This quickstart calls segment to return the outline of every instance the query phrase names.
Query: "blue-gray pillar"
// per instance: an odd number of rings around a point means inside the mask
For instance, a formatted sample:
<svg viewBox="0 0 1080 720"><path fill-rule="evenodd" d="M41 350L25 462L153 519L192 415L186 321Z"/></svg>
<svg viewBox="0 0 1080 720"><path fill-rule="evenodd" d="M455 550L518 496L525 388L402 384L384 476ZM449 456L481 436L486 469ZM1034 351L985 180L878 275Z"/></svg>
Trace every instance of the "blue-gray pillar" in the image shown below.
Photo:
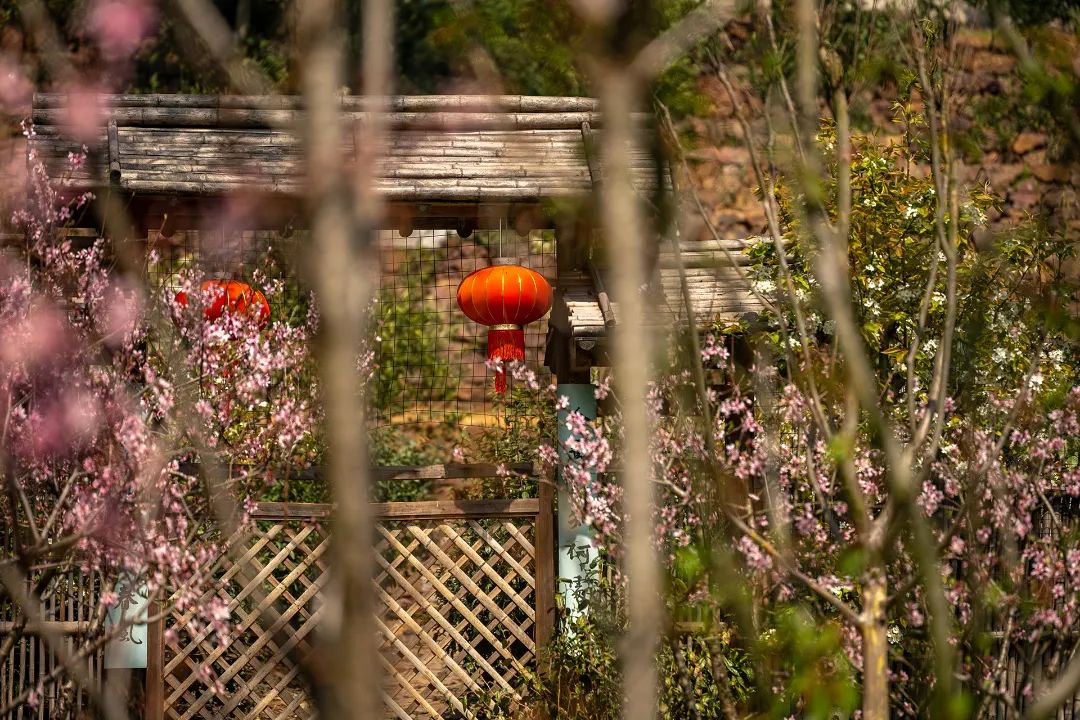
<svg viewBox="0 0 1080 720"><path fill-rule="evenodd" d="M565 482L560 478L558 492L558 540L559 552L558 559L559 593L563 596L564 618L571 622L581 612L573 592L575 583L588 576L597 556L597 552L593 546L591 530L586 526L576 524L570 511ZM558 384L557 389L557 398L567 398L566 407L557 412L560 466L565 464L572 453L566 445L572 434L566 424L566 417L575 410L589 420L595 419L597 414L597 404L594 385L590 384Z"/></svg>

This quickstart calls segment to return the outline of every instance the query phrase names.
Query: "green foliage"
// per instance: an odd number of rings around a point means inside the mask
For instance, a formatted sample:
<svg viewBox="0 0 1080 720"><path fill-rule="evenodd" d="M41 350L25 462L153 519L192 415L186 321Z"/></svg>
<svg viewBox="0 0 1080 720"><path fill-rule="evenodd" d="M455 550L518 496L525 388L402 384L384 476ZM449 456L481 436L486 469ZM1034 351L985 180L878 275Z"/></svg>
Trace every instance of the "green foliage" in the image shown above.
<svg viewBox="0 0 1080 720"><path fill-rule="evenodd" d="M884 147L867 137L856 137L850 166L852 201L848 247L852 303L864 342L876 362L883 394L901 396L906 392L908 350L917 337L920 343L914 358L916 390L923 403L946 322L948 282L945 255L939 247L936 220L937 199L932 179L911 172L913 164L927 159L895 145ZM991 249L984 225L996 198L977 189L961 199L960 226L956 228L957 278L957 331L950 396L977 408L994 389L1015 387L1029 365L1033 347L1051 350L1042 371L1047 381L1063 382L1072 377L1069 335L1074 325L1057 299L1071 292L1064 265L1074 251L1064 238L1034 221L1001 236ZM798 197L782 188L780 201L797 302L809 321L810 341L820 350L834 347L832 324L824 319L817 281L810 266L817 251L803 225ZM765 242L750 250L758 289L772 295L789 309L784 281L778 273L774 245ZM822 193L830 219L837 223L837 166L829 165ZM817 140L826 157L835 157L833 130L826 126ZM778 327L774 325L770 336L783 356ZM920 309L925 302L925 324L920 327ZM792 314L784 318L789 328L794 327ZM1057 312L1057 326L1049 322Z"/></svg>
<svg viewBox="0 0 1080 720"><path fill-rule="evenodd" d="M400 0L394 4L396 32L395 36L397 75L397 91L403 94L421 94L446 92L444 85L451 76L451 60L445 48L440 47L434 40L440 23L447 19L453 21L452 5L446 0ZM350 12L359 15L362 3L353 0L348 3ZM354 56L361 57L358 51Z"/></svg>
<svg viewBox="0 0 1080 720"><path fill-rule="evenodd" d="M777 673L783 676L782 690L774 699L770 713L773 718L785 718L794 715L805 718L820 718L849 717L858 706L860 698L858 686L854 681L851 665L842 649L839 628L834 624L816 621L799 607L783 608L773 616L774 626L765 632L762 639L766 651L778 664Z"/></svg>
<svg viewBox="0 0 1080 720"><path fill-rule="evenodd" d="M490 60L506 92L533 95L591 95L588 78L581 64L590 47L604 40L594 37L568 0L492 0L487 2L466 4L430 4L435 11L430 31L423 44L426 52L434 51L441 54L448 66L467 76L474 72L470 65L476 62L475 49L481 49ZM699 65L693 58L686 58L676 63L659 78L654 88L657 97L679 115L704 109L705 103L698 87ZM688 0L664 0L654 4L652 15L644 23L635 25L625 36L646 39L668 27L699 3Z"/></svg>
<svg viewBox="0 0 1080 720"><path fill-rule="evenodd" d="M477 49L487 56L505 92L535 95L589 95L590 91L579 61L591 40L572 3L565 0L493 0L477 3L452 3L447 0L402 0L395 4L396 89L405 94L445 92L455 78L476 76ZM235 91L224 72L217 65L185 22L171 13L163 13L157 30L135 56L134 73L124 90L131 92L221 93ZM252 0L245 15L245 3L235 0L212 0L242 49L244 60L262 72L279 92L296 92L296 62L289 49L293 30L286 0ZM679 61L658 80L656 94L677 112L690 112L704 108L697 86L698 66L692 59ZM46 4L64 38L75 51L75 60L93 66L93 54L81 32L85 4L74 0L49 0ZM698 3L693 0L665 0L657 3L647 23L636 25L632 34L643 41L661 31ZM349 0L344 4L350 63L347 75L353 88L360 75L362 2ZM16 25L20 17L15 0L0 0L0 20Z"/></svg>
<svg viewBox="0 0 1080 720"><path fill-rule="evenodd" d="M436 262L432 255L443 252L418 249L410 251L406 260L397 270L397 286L380 288L374 321L377 334L375 356L376 367L371 392L371 398L375 412L380 415L386 415L411 406L415 402L451 398L456 389L458 379L452 371L445 348L448 337L448 326L441 319L431 299L425 296L424 288Z"/></svg>
<svg viewBox="0 0 1080 720"><path fill-rule="evenodd" d="M588 609L569 622L564 622L539 660L537 673L527 678L526 695L530 701L538 702L550 716L562 720L619 720L623 701L623 681L617 646L626 626L623 592L620 586L610 581L593 579L579 582L575 589L579 607ZM685 720L695 713L701 718L724 718L723 703L743 704L750 696L751 674L747 654L731 645L729 634L674 635L663 640L656 656L659 690L658 717L664 720ZM484 715L497 720L517 717L504 696L494 693L476 701L475 708L494 703L501 711ZM724 685L717 684L718 675L727 678Z"/></svg>
<svg viewBox="0 0 1080 720"><path fill-rule="evenodd" d="M996 7L1001 11L1008 13L1017 23L1025 26L1038 25L1057 20L1061 21L1076 22L1079 10L1075 0L980 0L976 5L988 9Z"/></svg>
<svg viewBox="0 0 1080 720"><path fill-rule="evenodd" d="M427 41L448 59L451 66L461 68L468 60L468 51L478 46L487 52L506 84L508 92L543 95L578 95L584 93L584 83L575 59L580 55L581 28L569 3L540 0L496 0L463 6L444 5L435 15L436 20Z"/></svg>
<svg viewBox="0 0 1080 720"><path fill-rule="evenodd" d="M974 98L970 107L973 122L960 137L965 157L970 160L977 160L983 151L990 150L1004 151L1021 131L1047 131L1056 123L1048 110L1012 93L990 95L980 95Z"/></svg>
<svg viewBox="0 0 1080 720"><path fill-rule="evenodd" d="M553 445L556 438L556 414L553 400L548 394L529 389L518 383L512 387L499 408L499 423L467 438L465 451L480 460L508 466L535 461L537 449L542 445ZM538 491L536 478L510 474L501 477L485 479L482 484L466 486L462 491L463 495L473 499L496 498L525 498L536 497Z"/></svg>
<svg viewBox="0 0 1080 720"><path fill-rule="evenodd" d="M875 97L874 93L860 93L862 89L877 89L890 83L902 86L906 70L902 63L906 53L900 34L896 32L895 14L889 9L876 9L856 0L833 0L819 4L820 57L823 79L829 92L840 87L848 89L852 115L856 127L868 127L870 118L863 104L865 96ZM771 4L772 33L759 23L748 29L745 38L729 46L716 41L710 51L714 58L724 58L726 64L739 68L759 97L765 97L779 90L782 82L788 82L787 92L792 92L796 61L797 31L792 21L793 2L785 0Z"/></svg>
<svg viewBox="0 0 1080 720"><path fill-rule="evenodd" d="M433 464L441 460L438 454L434 452L432 444L421 439L408 436L402 429L394 427L375 428L369 436L370 443L369 450L372 465L379 467L411 465L417 466ZM430 496L433 482L426 480L408 480L375 483L373 499L377 502L392 502L421 500Z"/></svg>

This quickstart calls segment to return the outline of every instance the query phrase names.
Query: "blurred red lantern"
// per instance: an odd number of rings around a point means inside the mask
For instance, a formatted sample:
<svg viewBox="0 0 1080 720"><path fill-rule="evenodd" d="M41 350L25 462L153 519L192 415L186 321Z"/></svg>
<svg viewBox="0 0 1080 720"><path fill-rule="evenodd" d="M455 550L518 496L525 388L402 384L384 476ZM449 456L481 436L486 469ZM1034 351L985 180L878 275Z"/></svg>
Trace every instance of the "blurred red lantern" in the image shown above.
<svg viewBox="0 0 1080 720"><path fill-rule="evenodd" d="M241 281L221 279L204 280L200 289L205 293L213 290L213 299L204 309L204 318L209 321L214 321L227 311L233 313L249 313L257 319L260 328L265 327L270 315L270 306L264 294ZM188 303L187 295L182 291L176 294L176 302L185 308Z"/></svg>
<svg viewBox="0 0 1080 720"><path fill-rule="evenodd" d="M475 271L463 280L457 289L457 302L462 311L473 321L490 327L488 334L488 358L506 361L524 360L525 354L524 325L540 319L550 309L552 302L552 288L542 275L511 260L499 258L493 266ZM503 393L507 388L505 372L501 370L496 373L495 384L496 392Z"/></svg>

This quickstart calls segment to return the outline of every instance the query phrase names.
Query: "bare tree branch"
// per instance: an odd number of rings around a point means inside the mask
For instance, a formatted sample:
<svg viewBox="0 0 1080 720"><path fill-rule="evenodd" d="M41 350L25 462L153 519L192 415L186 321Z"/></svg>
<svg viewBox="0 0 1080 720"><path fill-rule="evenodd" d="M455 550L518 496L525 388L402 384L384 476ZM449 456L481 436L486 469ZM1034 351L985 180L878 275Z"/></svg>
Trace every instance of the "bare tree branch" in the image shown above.
<svg viewBox="0 0 1080 720"><path fill-rule="evenodd" d="M298 37L303 65L301 81L306 108L302 135L307 157L307 199L312 248L309 266L319 302L321 321L318 356L329 451L327 473L336 507L331 547L333 572L324 619L320 631L325 677L317 678L316 695L325 718L376 717L379 713L380 683L375 634L373 590L374 536L366 442L364 403L358 361L365 325L365 310L372 294L371 264L362 264L359 249L367 245L377 218L362 216L373 209L363 204L356 210L341 155L343 129L338 98L343 82L345 42L340 4L334 0L308 0L299 5ZM392 61L379 56L389 50L390 8L388 2L376 0L365 4L365 71L369 77L365 91L380 93L389 85L385 79ZM358 178L359 183L373 184L373 176ZM369 174L375 164L368 161Z"/></svg>
<svg viewBox="0 0 1080 720"><path fill-rule="evenodd" d="M644 258L646 220L636 199L628 149L638 144L632 114L641 102L641 86L631 74L617 68L604 68L598 77L599 97L605 120L600 153L605 170L605 181L600 197L602 226L611 251L614 274L613 291L620 304L622 321L616 328L614 340L617 376L621 395L626 453L623 474L626 521L626 563L629 587L629 620L621 656L624 668L624 696L623 719L628 720L652 720L657 708L657 674L654 658L660 637L662 580L652 538L655 502L652 478L651 435L647 404L652 341L645 325L647 311L643 291L647 281Z"/></svg>
<svg viewBox="0 0 1080 720"><path fill-rule="evenodd" d="M708 0L684 17L640 51L629 67L629 73L642 82L647 81L659 75L688 51L721 28L736 15L736 3L732 0Z"/></svg>
<svg viewBox="0 0 1080 720"><path fill-rule="evenodd" d="M260 71L258 67L250 63L245 63L242 50L236 43L236 37L216 6L206 0L175 0L176 5L187 22L200 38L213 58L227 74L231 83L242 93L254 95L266 95L272 92L273 84L265 74Z"/></svg>

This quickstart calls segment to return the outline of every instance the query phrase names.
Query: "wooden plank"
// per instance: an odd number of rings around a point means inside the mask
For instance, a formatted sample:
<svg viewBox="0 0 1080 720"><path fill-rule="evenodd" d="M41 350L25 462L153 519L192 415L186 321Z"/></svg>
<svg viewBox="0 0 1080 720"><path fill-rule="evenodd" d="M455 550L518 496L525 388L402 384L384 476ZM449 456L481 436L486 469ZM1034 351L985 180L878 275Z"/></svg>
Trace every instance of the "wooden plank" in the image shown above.
<svg viewBox="0 0 1080 720"><path fill-rule="evenodd" d="M494 478L499 476L499 465L491 463L448 463L420 466L393 466L373 467L370 471L374 480L380 482L415 480L441 480ZM324 507L316 503L282 503L264 502L255 504L269 512L278 512L282 507L297 514L283 517L320 517L326 514ZM289 472L288 477L296 479L319 479L325 475L322 467L316 466L310 468ZM535 473L533 464L527 462L508 465L505 470L510 474L521 476L531 476ZM195 475L199 474L199 465L194 463L183 463L180 470L187 474ZM234 465L234 477L239 477L247 470L246 466ZM314 508L312 515L307 508Z"/></svg>
<svg viewBox="0 0 1080 720"><path fill-rule="evenodd" d="M124 156L149 155L182 156L206 154L234 157L240 154L271 157L302 158L303 148L297 140L288 135L245 131L202 131L205 135L192 137L190 133L171 130L142 131L145 135L134 136L133 129L120 129L119 134L120 153ZM392 144L386 147L383 157L424 158L458 157L467 159L473 153L489 158L510 158L551 157L578 161L585 165L580 145L551 141L542 143L520 140L493 142L448 138L441 142L429 141ZM50 139L35 139L39 147L49 148L62 146L66 149L76 147L77 143L62 137ZM340 148L351 157L355 146L353 142L343 142Z"/></svg>
<svg viewBox="0 0 1080 720"><path fill-rule="evenodd" d="M404 690L410 695L417 704L427 712L428 716L434 720L443 720L443 716L437 711L430 704L423 694L419 693L410 679L404 677L393 664L388 661L383 653L379 653L379 659L383 666L385 676L390 677L396 680L398 686Z"/></svg>
<svg viewBox="0 0 1080 720"><path fill-rule="evenodd" d="M497 197L528 199L556 195L579 194L589 191L587 185L572 178L492 179L470 178L454 179L394 178L375 178L374 189L382 195L399 199L434 198L442 199L449 198L476 201ZM263 174L181 173L184 181L169 180L175 174L168 170L152 172L135 170L123 172L120 183L125 189L163 191L163 187L181 188L195 192L252 190L298 194L306 184L299 175L279 176Z"/></svg>
<svg viewBox="0 0 1080 720"><path fill-rule="evenodd" d="M515 605L525 613L527 618L535 612L535 608L526 604L521 595L514 590L501 574L505 571L496 564L487 561L478 554L466 540L448 523L444 523L439 526L440 532L452 541L465 556L469 558L478 569Z"/></svg>
<svg viewBox="0 0 1080 720"><path fill-rule="evenodd" d="M570 164L546 164L537 167L513 162L496 162L468 165L464 162L444 163L398 163L390 159L379 162L378 177L383 180L400 179L463 179L478 178L496 180L536 179L546 181L559 180L582 185L587 179L586 169ZM164 175L180 173L190 180L221 181L235 181L239 177L259 178L268 175L275 175L287 178L299 178L304 170L300 160L270 160L248 157L226 159L214 158L148 158L140 156L123 159L123 175L130 177L141 177L154 172ZM117 169L116 178L121 176Z"/></svg>
<svg viewBox="0 0 1080 720"><path fill-rule="evenodd" d="M517 623L513 621L507 612L471 578L465 574L449 555L435 542L431 538L429 533L424 533L418 526L411 524L406 524L405 529L420 541L425 550L435 557L441 566L449 570L453 578L460 582L465 591L469 593L471 598L479 602L491 615L495 619L519 641L530 650L535 650L535 641L526 634Z"/></svg>
<svg viewBox="0 0 1080 720"><path fill-rule="evenodd" d="M502 500L449 500L379 503L371 504L377 518L398 520L413 519L477 519L486 517L499 518L526 517L536 513L538 499L506 499ZM331 519L334 506L327 504L263 502L255 504L250 516L254 520L314 520Z"/></svg>
<svg viewBox="0 0 1080 720"><path fill-rule="evenodd" d="M569 130L554 128L530 130L449 130L437 133L426 131L399 130L387 139L387 149L423 147L441 148L485 146L506 148L521 147L562 149L575 148L580 152L582 145L579 133ZM152 144L166 138L178 145L202 145L218 143L226 145L288 148L296 147L299 152L302 145L297 134L288 130L261 128L237 129L221 128L118 126L121 144ZM35 141L60 138L70 140L68 131L62 126L43 125L36 135ZM351 134L343 139L342 144L346 146L356 145ZM96 137L96 142L103 143L105 136L103 128ZM650 158L645 152L633 152L635 158Z"/></svg>
<svg viewBox="0 0 1080 720"><path fill-rule="evenodd" d="M485 527L475 520L469 520L469 526L474 533L487 544L488 547L492 548L503 562L510 566L512 570L525 580L528 585L535 588L535 580L531 573L519 563L519 561L500 543L495 538Z"/></svg>
<svg viewBox="0 0 1080 720"><path fill-rule="evenodd" d="M506 690L514 692L499 672L476 650L475 646L456 629L444 616L436 606L419 591L392 565L380 555L376 555L378 563L385 568L401 589L409 595L416 604L411 612L423 612L448 634L450 638L465 650L488 674L492 679ZM386 606L400 615L401 607L382 587L377 587L378 593ZM427 632L413 630L420 638L427 637Z"/></svg>
<svg viewBox="0 0 1080 720"><path fill-rule="evenodd" d="M381 618L376 617L376 624L381 633L410 665L428 681L457 712L468 717L472 713L467 713L466 709L459 698L447 688L437 675L432 672L425 662L418 657L398 638L389 630ZM432 713L435 711L428 706ZM395 672L396 677L401 677Z"/></svg>
<svg viewBox="0 0 1080 720"><path fill-rule="evenodd" d="M260 568L254 577L247 577L247 567L240 568L238 581L245 581L243 588L230 599L241 601L253 593L258 599L262 593L261 585L272 573L275 568L291 553L301 549L307 550L303 543L306 538L314 529L310 524L303 528L298 536L291 536L287 544L280 548L271 548L270 552L277 552L264 566L251 552L245 553L247 564L253 564ZM186 653L178 654L167 665L165 671L170 673L196 645L204 643L210 635L212 628L207 626L192 634L191 646ZM213 648L208 651L213 656L207 660L208 662L217 656L218 650ZM216 592L212 590L203 596L207 599L212 598ZM240 631L246 630L248 626L242 625ZM265 601L267 597L263 595L260 601ZM284 585L280 590L284 593ZM186 689L188 681L183 685ZM264 607L260 606L259 613ZM194 680L193 675L189 681ZM279 588L275 588L275 594Z"/></svg>
<svg viewBox="0 0 1080 720"><path fill-rule="evenodd" d="M27 623L23 630L23 634L33 636L51 633L57 633L67 635L77 635L87 633L95 623L85 621L57 621L47 620L37 622ZM0 622L0 635L5 635L13 632L18 622Z"/></svg>
<svg viewBox="0 0 1080 720"><path fill-rule="evenodd" d="M377 518L385 520L464 519L528 517L536 514L538 506L538 499L529 499L423 501L419 502L377 503L372 505L372 510Z"/></svg>
<svg viewBox="0 0 1080 720"><path fill-rule="evenodd" d="M498 465L487 463L451 463L425 466L389 466L376 468L372 470L375 481L412 480L472 479L479 478L491 478L499 476ZM533 475L534 467L532 463L518 463L506 467L514 475Z"/></svg>
<svg viewBox="0 0 1080 720"><path fill-rule="evenodd" d="M529 187L484 187L479 185L465 188L419 188L406 183L377 187L377 191L387 200L418 202L430 201L463 202L489 202L504 201L529 202L558 197L572 198L587 195L588 189L584 187L547 187L542 190L537 186ZM130 180L124 177L120 183L124 190L141 193L170 195L218 196L238 192L262 192L275 195L297 196L304 190L304 182L277 182L255 185L245 182L195 182L155 179ZM94 188L94 183L66 183L65 187L80 188Z"/></svg>
<svg viewBox="0 0 1080 720"><path fill-rule="evenodd" d="M164 618L159 618L148 625L147 632L147 664L145 676L144 701L144 720L162 720L164 716ZM151 606L150 614L160 614L160 605L156 603Z"/></svg>
<svg viewBox="0 0 1080 720"><path fill-rule="evenodd" d="M535 525L535 566L536 608L534 632L536 653L541 654L552 636L555 619L555 548L556 544L554 519L555 501L553 486L549 480L541 479L539 485L539 495Z"/></svg>
<svg viewBox="0 0 1080 720"><path fill-rule="evenodd" d="M332 504L315 503L259 502L255 504L250 516L253 520L316 520L330 517L333 508Z"/></svg>
<svg viewBox="0 0 1080 720"><path fill-rule="evenodd" d="M394 533L377 524L377 531L395 551L406 557L406 562L423 576L438 593L462 616L463 620L480 634L498 654L520 670L524 670L517 658L503 642L462 602L461 597L470 592L470 599L478 600L489 610L493 620L512 632L515 624L506 622L509 618L501 608L494 607L491 601L459 567L435 546L430 541L422 531L414 526L407 526L406 530L436 557L437 561L432 566L449 572L454 579L458 580L460 589L458 595L451 591L442 580L433 573L425 563L418 560L414 554L406 550ZM535 646L527 636L521 637L520 630L515 635L531 652Z"/></svg>
<svg viewBox="0 0 1080 720"><path fill-rule="evenodd" d="M242 633L249 628L258 628L257 637L254 643L223 671L218 674L218 681L225 683L242 670L256 654L260 648L268 644L275 645L278 634L282 629L319 591L327 580L327 575L320 575L301 595L294 604L290 604L286 610L278 615L270 626L262 629L257 623L261 618L263 611L273 602L273 598L266 596L261 599L258 607L246 616L238 632ZM272 669L273 665L285 658L294 645L302 641L317 621L318 615L313 613L303 624L299 631L289 632L287 641L274 651L271 661L263 663L263 670ZM275 557L247 586L234 600L239 601L255 586L262 583L279 563ZM227 652L228 646L218 646L211 649L200 662L212 665ZM183 718L199 717L194 715L211 697L212 693L206 693L197 699L186 711ZM173 701L185 687L198 679L194 673L178 689L173 691ZM251 684L256 684L258 680L251 678ZM204 632L196 642L205 637ZM286 587L284 582L278 588Z"/></svg>

